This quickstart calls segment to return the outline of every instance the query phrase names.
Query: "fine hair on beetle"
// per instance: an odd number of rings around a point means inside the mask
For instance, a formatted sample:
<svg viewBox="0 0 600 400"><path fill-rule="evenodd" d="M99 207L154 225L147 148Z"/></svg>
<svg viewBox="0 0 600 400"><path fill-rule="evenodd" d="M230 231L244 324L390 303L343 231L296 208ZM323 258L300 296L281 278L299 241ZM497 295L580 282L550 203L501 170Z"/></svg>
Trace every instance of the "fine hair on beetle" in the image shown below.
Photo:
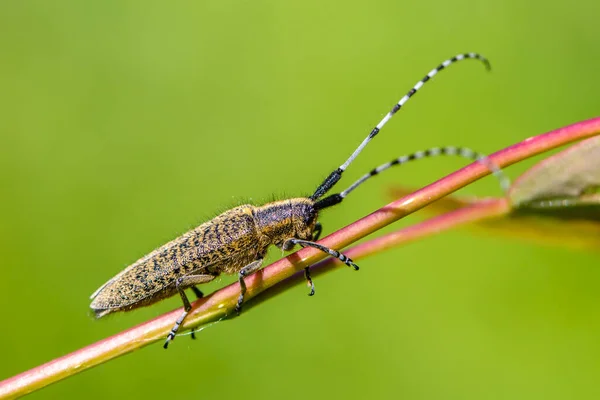
<svg viewBox="0 0 600 400"><path fill-rule="evenodd" d="M163 347L168 347L191 309L185 289L191 289L199 299L203 295L196 285L210 282L221 274L237 274L240 287L240 293L236 307L237 314L241 312L246 290L245 277L260 269L269 246L274 245L285 251L292 250L296 245L315 248L339 260L355 270L360 269L351 259L338 251L316 243L322 231L322 227L318 220L319 212L342 202L347 195L370 178L393 166L424 158L445 155L454 155L482 162L498 177L504 190L508 189L508 180L497 165L484 155L463 147L439 147L417 152L397 158L372 170L341 192L324 197L338 182L347 168L383 127L419 89L439 72L455 62L466 59L478 59L489 71L490 65L486 58L476 53L464 53L448 59L432 70L411 89L384 117L372 130L345 162L327 176L311 196L274 201L260 206L245 204L228 210L146 255L108 281L92 294L91 308L97 318L119 311L126 311L152 304L162 299L179 294L183 303L184 310L169 333ZM305 273L311 296L316 292L307 266Z"/></svg>

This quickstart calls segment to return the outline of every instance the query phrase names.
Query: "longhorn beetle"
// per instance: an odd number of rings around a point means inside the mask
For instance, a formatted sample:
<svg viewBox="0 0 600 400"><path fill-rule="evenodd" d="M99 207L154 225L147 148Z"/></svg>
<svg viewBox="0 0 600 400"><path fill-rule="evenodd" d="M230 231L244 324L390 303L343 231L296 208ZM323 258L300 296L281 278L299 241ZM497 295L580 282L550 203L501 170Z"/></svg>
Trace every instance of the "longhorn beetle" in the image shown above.
<svg viewBox="0 0 600 400"><path fill-rule="evenodd" d="M326 253L356 270L360 268L344 254L314 242L319 238L322 228L317 219L320 211L340 203L352 191L369 178L392 166L427 157L442 155L456 155L483 162L501 181L506 189L507 181L500 169L484 156L466 148L452 147L434 148L404 156L375 168L342 192L324 197L340 179L346 169L383 127L423 85L451 64L464 59L478 59L489 71L490 65L487 59L477 53L464 53L447 60L432 70L409 91L383 118L343 164L332 172L316 189L311 196L271 202L261 206L241 205L225 212L157 249L134 263L103 285L91 295L92 302L90 306L97 318L119 311L126 311L151 304L179 293L184 306L184 311L175 323L164 344L165 349L175 335L191 308L185 289L191 289L197 297L202 297L202 292L195 286L210 281L222 273L237 274L241 289L236 308L238 315L241 310L246 290L244 278L261 268L262 263L269 246L274 245L285 251L291 250L295 245L313 247ZM307 267L304 274L311 289L309 295L314 295L314 286Z"/></svg>

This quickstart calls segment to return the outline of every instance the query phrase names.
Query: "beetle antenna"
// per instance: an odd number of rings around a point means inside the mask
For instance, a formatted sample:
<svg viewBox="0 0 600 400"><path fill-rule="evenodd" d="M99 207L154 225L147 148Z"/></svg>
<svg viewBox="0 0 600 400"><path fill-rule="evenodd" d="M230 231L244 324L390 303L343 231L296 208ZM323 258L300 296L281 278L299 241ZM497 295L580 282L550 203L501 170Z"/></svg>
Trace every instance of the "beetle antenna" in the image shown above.
<svg viewBox="0 0 600 400"><path fill-rule="evenodd" d="M439 156L457 156L480 162L488 168L499 181L503 192L506 194L510 186L510 180L503 172L500 167L487 156L481 153L476 152L471 149L464 147L447 146L443 147L436 147L402 156L379 166L361 177L346 189L340 193L331 195L316 202L314 208L318 210L338 204L351 192L370 178L396 165L402 165L412 161Z"/></svg>
<svg viewBox="0 0 600 400"><path fill-rule="evenodd" d="M390 110L356 149L348 159L338 168L331 173L317 188L314 193L310 198L312 200L317 200L326 194L340 179L342 174L347 168L362 151L371 140L376 136L383 127L423 85L435 76L439 72L455 62L465 59L477 59L484 63L485 67L490 70L490 64L488 60L480 54L474 53L463 53L455 56L443 62L438 66L430 71L425 77L415 84L411 90Z"/></svg>

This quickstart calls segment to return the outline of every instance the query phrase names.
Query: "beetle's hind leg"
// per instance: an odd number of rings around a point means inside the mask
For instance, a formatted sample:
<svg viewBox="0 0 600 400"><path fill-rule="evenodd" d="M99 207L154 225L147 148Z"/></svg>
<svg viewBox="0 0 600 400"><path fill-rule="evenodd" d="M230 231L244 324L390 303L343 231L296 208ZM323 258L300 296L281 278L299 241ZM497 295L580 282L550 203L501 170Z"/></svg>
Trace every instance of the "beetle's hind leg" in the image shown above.
<svg viewBox="0 0 600 400"><path fill-rule="evenodd" d="M191 287L195 288L195 285L205 283L215 279L215 276L211 275L188 275L178 278L176 281L176 288L182 300L184 307L184 311L178 319L168 335L163 347L167 349L170 341L172 341L175 337L176 333L191 309L190 303L184 291L185 288ZM192 289L197 295L196 290L201 293L198 289Z"/></svg>
<svg viewBox="0 0 600 400"><path fill-rule="evenodd" d="M244 279L247 276L260 269L264 258L259 258L261 259L256 260L244 267L239 271L239 275L238 279L240 284L241 291L238 300L235 310L238 315L241 313L242 305L247 288Z"/></svg>
<svg viewBox="0 0 600 400"><path fill-rule="evenodd" d="M202 291L196 286L191 286L191 288L190 288L194 293L198 300L204 297L204 295ZM191 330L191 337L192 339L196 339L194 327Z"/></svg>

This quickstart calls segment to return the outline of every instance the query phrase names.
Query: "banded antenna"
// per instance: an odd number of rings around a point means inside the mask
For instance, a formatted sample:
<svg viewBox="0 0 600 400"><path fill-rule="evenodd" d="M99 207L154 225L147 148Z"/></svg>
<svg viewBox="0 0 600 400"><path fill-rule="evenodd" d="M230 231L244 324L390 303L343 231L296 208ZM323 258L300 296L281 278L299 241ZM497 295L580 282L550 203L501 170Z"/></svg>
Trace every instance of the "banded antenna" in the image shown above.
<svg viewBox="0 0 600 400"><path fill-rule="evenodd" d="M510 180L503 172L500 167L485 155L474 151L466 147L447 146L443 147L436 147L402 156L395 159L387 163L380 165L361 177L346 189L340 193L331 195L320 200L315 203L315 208L318 210L338 204L351 192L370 178L396 165L402 165L413 161L431 157L442 156L457 156L482 163L488 168L499 181L501 187L505 194L508 192L510 185Z"/></svg>
<svg viewBox="0 0 600 400"><path fill-rule="evenodd" d="M370 133L343 164L335 170L319 185L310 199L316 201L325 195L341 178L342 174L347 168L362 151L370 141L374 138L385 125L404 105L423 85L431 79L439 72L455 62L465 59L476 59L482 61L488 71L491 69L489 61L481 55L476 53L463 53L455 56L443 62L437 67L431 70L425 77L415 84L411 90L396 104L372 130Z"/></svg>

